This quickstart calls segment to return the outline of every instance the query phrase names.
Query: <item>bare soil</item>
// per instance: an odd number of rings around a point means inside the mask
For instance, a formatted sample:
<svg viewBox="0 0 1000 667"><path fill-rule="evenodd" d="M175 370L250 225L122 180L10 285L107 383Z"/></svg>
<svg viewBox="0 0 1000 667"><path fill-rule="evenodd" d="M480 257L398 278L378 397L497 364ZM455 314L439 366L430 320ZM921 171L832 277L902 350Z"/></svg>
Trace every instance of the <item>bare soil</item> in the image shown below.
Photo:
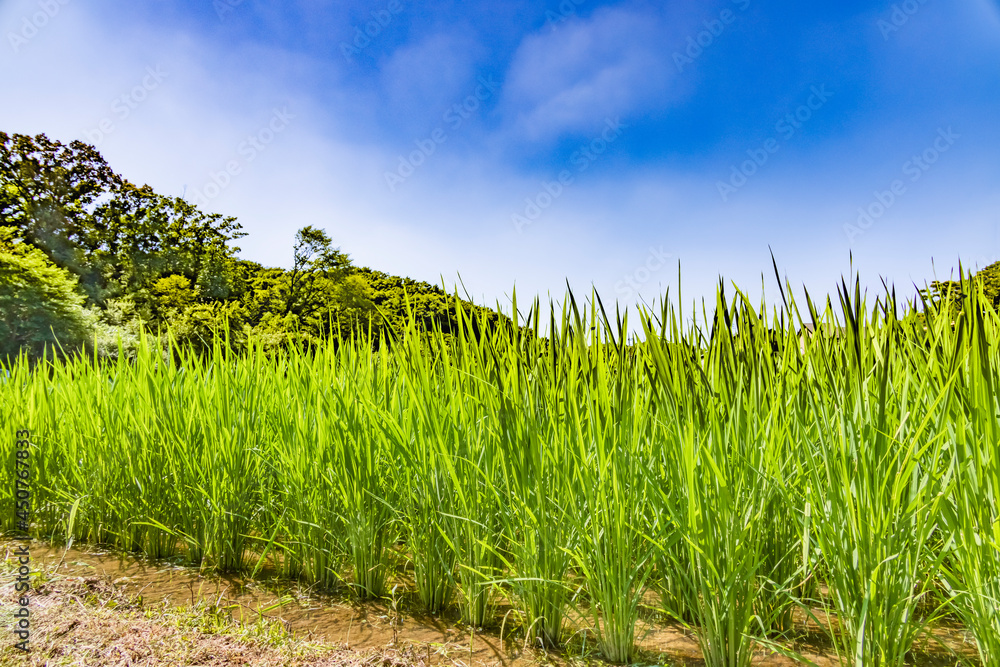
<svg viewBox="0 0 1000 667"><path fill-rule="evenodd" d="M504 667L602 665L586 618L572 617L567 621L570 638L565 649L556 653L526 646L508 603L500 605L498 627L477 630L461 624L456 616L422 614L406 572L398 578L394 599L363 604L346 595L319 595L292 582L247 580L86 548L59 549L38 541L31 543L32 571L40 573L33 582L31 602L31 655L14 650L9 615L17 601L12 574L0 581L0 595L6 636L0 649L0 665L106 665L111 666L212 665L407 667L439 665ZM637 629L640 665L703 665L695 634L649 610ZM914 650L913 664L931 667L956 665L955 653L967 658L974 655L974 645L959 626L941 625ZM801 613L796 620L797 640L785 646L814 664L823 667L838 664L823 630ZM754 664L776 666L801 664L762 647ZM8 557L8 572L12 544L0 542Z"/></svg>

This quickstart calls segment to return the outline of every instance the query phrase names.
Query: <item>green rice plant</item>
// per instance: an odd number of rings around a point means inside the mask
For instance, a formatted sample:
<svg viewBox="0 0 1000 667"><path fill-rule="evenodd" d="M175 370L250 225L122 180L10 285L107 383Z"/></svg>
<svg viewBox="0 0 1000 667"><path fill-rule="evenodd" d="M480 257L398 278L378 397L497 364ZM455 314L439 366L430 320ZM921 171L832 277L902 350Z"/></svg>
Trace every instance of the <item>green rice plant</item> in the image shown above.
<svg viewBox="0 0 1000 667"><path fill-rule="evenodd" d="M443 370L444 389L452 399L447 403L450 437L441 440L440 459L451 478L454 500L445 535L457 561L456 582L461 592L459 606L463 622L476 627L491 626L503 560L510 555L503 543L503 512L505 503L501 488L501 480L504 463L500 443L501 436L496 417L504 402L503 388L506 382L504 361L520 362L517 351L521 341L509 330L498 330L488 337L475 333L490 330L491 324L482 314L474 316L462 308L456 295L455 301L459 335L448 337L436 329L437 343L443 351L446 347L451 364Z"/></svg>
<svg viewBox="0 0 1000 667"><path fill-rule="evenodd" d="M562 338L545 351L521 348L516 334L503 337L499 354L507 354L507 368L497 376L502 398L497 413L503 468L499 486L505 507L503 532L508 551L501 553L503 563L510 573L509 582L525 616L527 639L544 647L558 647L562 641L563 621L571 591L567 577L578 534L572 521L575 498L572 492L573 452L560 444L559 376L546 370L558 368L557 347L564 348L570 328L564 327L559 334Z"/></svg>
<svg viewBox="0 0 1000 667"><path fill-rule="evenodd" d="M404 496L402 513L407 525L407 542L414 565L414 577L418 594L427 611L432 614L440 614L448 605L454 596L456 583L455 577L456 553L447 536L455 530L449 524L454 522L453 515L448 513L453 495L451 481L444 470L430 463L422 455L410 460L407 470L410 474L419 473L409 478L414 481ZM418 447L417 451L426 454L431 450Z"/></svg>
<svg viewBox="0 0 1000 667"><path fill-rule="evenodd" d="M784 492L787 487L777 487L781 477L773 478L771 492L762 511L760 521L763 542L766 546L760 569L764 589L759 599L755 615L762 625L764 634L767 638L779 638L793 631L793 613L796 607L796 600L807 596L807 585L815 582L811 579L812 561L808 536L804 535L806 522L804 509L799 509L792 494Z"/></svg>
<svg viewBox="0 0 1000 667"><path fill-rule="evenodd" d="M455 592L455 552L447 538L452 531L454 496L453 480L445 464L456 436L456 425L450 420L446 410L448 399L442 401L432 400L437 394L447 396L451 388L440 376L447 372L447 361L436 362L425 354L427 341L412 329L406 333L403 355L404 375L400 379L400 390L393 416L382 421L386 435L394 451L393 459L398 467L397 473L403 481L400 497L400 515L406 527L406 542L414 567L414 577L418 594L427 611L433 614L440 614L450 602Z"/></svg>
<svg viewBox="0 0 1000 667"><path fill-rule="evenodd" d="M996 445L1000 440L1000 411L997 404L997 358L998 332L997 311L984 307L984 299L980 290L975 290L963 302L963 311L971 314L968 366L970 373L962 393L966 400L965 409L955 415L953 429L956 482L941 518L953 536L941 577L951 595L951 607L975 639L980 661L986 666L1000 661L1000 457Z"/></svg>
<svg viewBox="0 0 1000 667"><path fill-rule="evenodd" d="M772 419L771 409L758 407L768 402L756 394L760 377L753 375L754 366L739 362L739 343L729 335L731 313L720 290L713 335L703 359L702 374L685 373L678 350L684 348L676 318L670 324L673 346L662 336L654 342L654 323L647 312L644 317L650 361L649 375L661 398L660 439L652 480L660 513L670 516L657 535L662 551L674 564L675 592L693 617L704 660L710 665L750 665L756 638L768 633L790 604L788 578L779 578L781 566L794 558L794 541L786 534L776 535L766 513L781 505L773 459L788 434L781 421Z"/></svg>
<svg viewBox="0 0 1000 667"><path fill-rule="evenodd" d="M777 309L756 305L740 290L731 300L720 285L714 307L689 315L664 298L659 311L642 310L642 340L626 340L627 318L610 319L596 294L580 311L571 292L560 306L550 302L545 332L538 299L523 319L515 298L512 318L470 314L455 300L456 327L403 330L375 341L370 335L310 349L267 353L254 341L239 355L220 342L200 351L152 339L112 361L73 355L32 363L25 356L0 366L0 458L12 463L14 427L33 430L34 534L106 544L155 557L179 556L202 567L260 573L268 559L285 575L333 589L345 580L365 599L384 597L397 553L412 560L420 599L435 614L457 600L464 621L478 627L491 623L499 590L507 588L523 618L527 641L551 648L564 642L569 604L577 602L606 659L622 662L635 658L635 628L647 587L657 588L667 611L696 632L708 665L746 665L757 646L777 647L793 628L792 605L836 612L829 630L844 664L902 665L916 637L950 606L976 638L984 663L996 662L998 556L996 351L1000 326L994 307L973 293L953 309L926 302L899 315L890 290L869 309L856 286L850 298L844 282L837 314L829 301L821 314L806 294L812 334L784 285ZM11 488L0 486L0 502L13 502ZM0 526L13 531L13 515L4 514Z"/></svg>
<svg viewBox="0 0 1000 667"><path fill-rule="evenodd" d="M954 541L941 575L951 595L951 607L975 639L980 661L985 665L994 664L1000 657L1000 524L996 512L996 499L988 497L986 489L999 481L995 471L991 473L992 479L977 477L969 467L960 476L952 498L953 506L943 514L948 526L954 533ZM961 449L967 444L960 440L956 445ZM989 456L995 459L995 453Z"/></svg>
<svg viewBox="0 0 1000 667"><path fill-rule="evenodd" d="M684 626L693 626L696 622L694 610L689 604L689 596L685 595L683 573L688 572L691 566L688 560L688 548L680 538L680 531L667 517L660 517L660 524L650 522L652 534L658 536L654 553L656 564L657 589L663 610L672 618ZM673 506L673 500L664 499L664 506Z"/></svg>
<svg viewBox="0 0 1000 667"><path fill-rule="evenodd" d="M529 640L545 647L557 647L562 643L563 619L571 591L567 578L571 558L570 554L576 538L575 531L571 527L570 512L566 505L542 494L547 485L542 477L536 481L509 479L522 471L515 467L504 482L515 489L518 483L530 484L527 497L510 494L512 501L505 519L510 555L503 560L513 574L508 580L520 602L526 617L526 630ZM541 455L529 454L527 466L544 466ZM531 448L540 449L541 445L533 444Z"/></svg>
<svg viewBox="0 0 1000 667"><path fill-rule="evenodd" d="M487 471L491 469L489 461L458 458L455 463L455 486L459 515L452 517L450 545L454 552L458 569L456 577L462 597L459 603L462 621L469 625L480 628L492 624L495 605L496 581L500 574L500 506Z"/></svg>
<svg viewBox="0 0 1000 667"><path fill-rule="evenodd" d="M805 494L812 508L812 533L824 557L829 594L841 630L832 634L843 663L857 665L904 665L916 637L940 611L939 607L923 618L916 613L919 603L930 593L944 554L931 548L939 532L938 517L951 486L951 474L945 462L948 383L936 387L933 373L908 374L890 383L899 331L889 322L872 337L870 327L879 327L867 319L857 294L852 302L846 288L840 294L847 323L843 366L820 368L822 380L808 397L814 421L802 433L802 466L809 478ZM811 362L830 364L830 355L811 352Z"/></svg>
<svg viewBox="0 0 1000 667"><path fill-rule="evenodd" d="M268 419L275 431L274 456L268 463L271 473L263 487L273 489L264 505L271 508L272 534L260 536L268 540L264 548L271 549L281 556L281 573L290 578L302 578L327 590L334 590L342 581L340 567L345 555L344 527L341 518L343 511L339 484L331 473L334 467L336 440L335 400L330 385L333 360L325 359L326 363L317 370L301 354L293 354L274 370L288 379L278 396L283 400L272 403Z"/></svg>
<svg viewBox="0 0 1000 667"><path fill-rule="evenodd" d="M634 376L638 369L629 367L622 348L613 339L608 347L617 351L618 365L605 364L605 348L599 336L592 334L588 346L579 345L566 374L567 436L576 449L575 474L573 494L578 499L573 517L579 539L573 552L574 563L583 576L588 593L593 626L602 655L612 663L628 663L635 655L635 627L651 570L652 547L638 522L644 514L646 487L643 477L634 473L641 467L640 442L649 436L648 429L651 423L643 409L643 394ZM584 343L577 325L577 343ZM593 315L591 331L596 331ZM617 341L622 341L620 326Z"/></svg>
<svg viewBox="0 0 1000 667"><path fill-rule="evenodd" d="M145 337L139 349L145 364L133 366L121 363L110 366L80 357L57 370L49 405L62 407L61 415L46 436L63 463L45 479L53 491L68 506L78 503L72 539L92 540L157 558L173 556L179 546L174 527L180 514L176 460L169 450L176 442L162 426L177 418L180 406L172 400L161 400L164 380L173 370L155 364L162 361L158 347ZM167 385L171 399L184 392L183 382Z"/></svg>
<svg viewBox="0 0 1000 667"><path fill-rule="evenodd" d="M594 510L581 533L581 545L574 553L575 562L586 583L593 626L602 655L611 663L628 663L635 656L635 631L647 582L651 574L647 566L649 548L645 538L635 526L633 517L625 515L626 499L603 485L595 494L594 505L584 505Z"/></svg>
<svg viewBox="0 0 1000 667"><path fill-rule="evenodd" d="M230 353L221 349L217 339L214 353L220 363L215 363L202 379L202 391L197 393L192 408L199 417L201 436L196 457L192 457L196 470L189 498L202 508L202 539L199 548L204 549L205 558L222 571L241 571L244 567L253 527L262 508L260 490L262 453L266 435L264 427L264 404L268 400L267 383L260 380L270 370L266 358L258 351L247 356L229 360ZM189 356L186 360L191 365L197 363Z"/></svg>
<svg viewBox="0 0 1000 667"><path fill-rule="evenodd" d="M377 358L355 346L342 346L341 351L343 364L336 376L335 393L327 411L336 417L328 431L333 451L330 465L323 472L325 481L336 490L335 498L341 513L340 522L344 529L345 550L353 567L355 588L362 599L379 598L385 596L387 576L387 547L394 541L393 522L397 497L393 480L387 473L391 464L391 450L382 426L383 418L372 403L379 395L385 395L395 378L384 348Z"/></svg>
<svg viewBox="0 0 1000 667"><path fill-rule="evenodd" d="M795 393L788 390L800 386L803 368L798 337L778 314L771 314L763 298L758 308L753 308L747 295L737 289L737 299L732 310L736 333L732 340L709 349L729 358L729 365L712 363L713 367L739 369L738 373L726 372L715 377L729 377L726 384L733 388L727 403L740 405L745 416L734 426L758 443L743 460L751 475L756 475L763 504L757 521L758 537L762 542L762 560L758 576L763 588L755 610L755 620L766 638L777 638L791 632L796 594L801 594L802 583L809 579L810 558L803 505L793 491L801 486L801 476L794 463L795 440L792 436ZM726 314L724 299L716 310Z"/></svg>
<svg viewBox="0 0 1000 667"><path fill-rule="evenodd" d="M654 547L653 556L656 573L656 582L663 610L680 623L689 626L696 622L694 608L689 604L691 597L686 594L685 573L692 571L688 546L684 541L673 510L686 502L686 486L681 483L675 425L682 419L678 413L681 397L690 396L703 378L698 365L701 358L699 332L694 326L689 333L681 330L679 313L670 305L669 294L661 300L661 311L658 317L648 308L639 312L646 341L639 346L637 365L641 365L650 393L645 409L653 423L651 436L652 446L647 448L643 468L650 491L646 508L645 527ZM690 405L700 409L701 402L695 399Z"/></svg>
<svg viewBox="0 0 1000 667"><path fill-rule="evenodd" d="M462 620L473 627L482 627L491 624L497 587L495 582L500 573L501 503L497 488L500 465L497 429L490 426L490 418L496 405L495 386L479 376L486 375L490 364L481 341L464 334L472 329L473 321L459 309L459 321L462 335L451 341L455 368L447 370L445 382L453 399L448 402L450 437L441 441L440 461L451 481L453 499L442 526L457 565L456 584L461 593L459 604ZM443 336L438 342L444 346Z"/></svg>
<svg viewBox="0 0 1000 667"><path fill-rule="evenodd" d="M698 627L698 637L706 663L710 665L749 665L753 649L752 637L760 626L756 613L763 594L764 541L759 531L765 504L764 494L754 483L754 475L715 455L716 438L698 442L689 428L680 440L683 481L687 490L687 502L673 510L687 549L687 558L692 570L680 576L687 605L693 610Z"/></svg>

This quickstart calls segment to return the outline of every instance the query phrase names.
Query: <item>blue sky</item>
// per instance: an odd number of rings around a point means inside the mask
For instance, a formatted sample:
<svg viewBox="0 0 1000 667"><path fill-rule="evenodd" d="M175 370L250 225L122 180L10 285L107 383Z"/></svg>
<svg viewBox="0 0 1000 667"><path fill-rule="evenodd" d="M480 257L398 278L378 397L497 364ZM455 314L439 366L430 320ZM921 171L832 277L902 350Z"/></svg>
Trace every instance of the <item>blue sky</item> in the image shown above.
<svg viewBox="0 0 1000 667"><path fill-rule="evenodd" d="M1000 7L996 0L808 3L720 0L716 2L478 2L194 0L144 3L70 0L1 0L0 5L0 130L94 142L118 172L165 194L182 195L210 210L237 216L250 235L241 242L243 256L269 265L288 266L294 230L308 224L324 227L357 264L433 282L462 280L477 301L504 301L516 284L519 294L561 297L566 282L628 305L676 289L678 261L682 265L685 299L712 294L720 275L757 294L764 273L769 299L775 298L769 252L793 284L828 293L853 263L865 284L876 287L883 278L912 295L912 283L948 274L959 261L981 267L1000 258Z"/></svg>

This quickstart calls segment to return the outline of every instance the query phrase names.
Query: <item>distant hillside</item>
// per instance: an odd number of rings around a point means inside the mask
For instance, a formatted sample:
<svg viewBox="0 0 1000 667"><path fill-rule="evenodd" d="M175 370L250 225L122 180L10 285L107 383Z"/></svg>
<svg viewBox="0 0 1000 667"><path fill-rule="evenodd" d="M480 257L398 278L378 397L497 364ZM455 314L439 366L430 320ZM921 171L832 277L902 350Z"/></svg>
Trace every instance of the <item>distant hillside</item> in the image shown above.
<svg viewBox="0 0 1000 667"><path fill-rule="evenodd" d="M128 350L143 332L163 335L167 330L177 340L205 348L219 342L240 350L252 337L268 348L317 345L366 332L379 344L390 330L404 330L410 308L420 329L455 331L454 299L437 286L367 268L356 267L325 230L307 226L298 230L289 248L292 269L273 268L238 258L237 239L246 236L236 218L204 213L185 199L156 194L149 186L136 186L114 171L94 147L77 141L66 144L41 136L0 134L0 358L24 351L37 356L57 342L67 349L96 345L99 354L116 355L120 339ZM494 324L502 319L497 313L462 300L461 305Z"/></svg>

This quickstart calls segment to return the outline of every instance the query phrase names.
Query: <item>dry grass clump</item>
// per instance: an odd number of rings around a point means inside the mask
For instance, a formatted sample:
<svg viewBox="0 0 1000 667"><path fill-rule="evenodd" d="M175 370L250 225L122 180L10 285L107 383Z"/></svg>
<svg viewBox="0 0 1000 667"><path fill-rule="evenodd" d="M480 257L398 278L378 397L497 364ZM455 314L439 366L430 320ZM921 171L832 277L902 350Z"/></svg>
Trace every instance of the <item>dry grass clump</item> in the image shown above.
<svg viewBox="0 0 1000 667"><path fill-rule="evenodd" d="M181 666L228 667L240 665L263 667L415 667L427 664L410 649L388 649L359 652L296 639L286 631L278 621L266 619L247 625L233 622L224 610L206 601L184 608L157 607L145 608L137 597L125 594L105 577L56 577L36 585L31 597L31 652L27 657L7 642L0 650L0 664L42 666L158 667ZM3 607L12 607L16 599L12 583L2 588Z"/></svg>

